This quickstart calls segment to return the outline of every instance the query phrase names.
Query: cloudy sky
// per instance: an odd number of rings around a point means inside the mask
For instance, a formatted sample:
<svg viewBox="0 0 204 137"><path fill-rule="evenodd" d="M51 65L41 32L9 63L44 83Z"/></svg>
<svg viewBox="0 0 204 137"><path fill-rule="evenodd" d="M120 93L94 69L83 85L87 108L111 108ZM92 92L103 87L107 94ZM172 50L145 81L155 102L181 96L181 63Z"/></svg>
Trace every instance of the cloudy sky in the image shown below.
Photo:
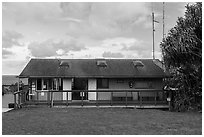
<svg viewBox="0 0 204 137"><path fill-rule="evenodd" d="M149 2L145 3L139 2L105 3L107 2L87 3L89 2L81 3L80 2L74 3L55 3L51 2L39 3L25 3L19 2L15 3L11 2L7 3L3 1L2 6L2 74L19 74L31 58L111 58L152 58L152 19L151 14L154 10L156 20L160 22L155 24L155 54L156 58L161 59L161 53L159 45L162 39L162 8L163 4L158 2L153 3ZM180 2L179 3L165 2L165 33L176 24L177 18L183 16L185 11L185 5L188 3Z"/></svg>

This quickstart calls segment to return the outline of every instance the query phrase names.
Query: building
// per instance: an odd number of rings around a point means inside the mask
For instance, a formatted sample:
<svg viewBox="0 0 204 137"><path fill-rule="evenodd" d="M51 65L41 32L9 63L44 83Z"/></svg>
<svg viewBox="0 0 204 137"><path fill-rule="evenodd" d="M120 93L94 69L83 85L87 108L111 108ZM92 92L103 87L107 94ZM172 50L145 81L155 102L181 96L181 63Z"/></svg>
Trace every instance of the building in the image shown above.
<svg viewBox="0 0 204 137"><path fill-rule="evenodd" d="M50 101L50 91L54 91L53 101L60 101L67 100L71 101L78 100L97 101L95 100L104 101L123 101L125 100L131 102L142 100L143 101L166 101L166 96L163 90L163 79L168 76L164 71L161 64L160 60L144 59L31 59L19 76L19 78L28 78L29 88L29 92L30 100L46 101ZM70 91L68 92L62 92L64 91Z"/></svg>

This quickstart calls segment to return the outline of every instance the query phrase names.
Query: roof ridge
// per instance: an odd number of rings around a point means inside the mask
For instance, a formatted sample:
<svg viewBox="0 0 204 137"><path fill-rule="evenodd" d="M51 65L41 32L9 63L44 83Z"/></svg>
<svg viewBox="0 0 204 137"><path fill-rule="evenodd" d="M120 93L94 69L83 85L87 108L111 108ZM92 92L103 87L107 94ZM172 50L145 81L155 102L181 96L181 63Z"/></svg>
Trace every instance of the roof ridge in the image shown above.
<svg viewBox="0 0 204 137"><path fill-rule="evenodd" d="M86 59L80 58L76 59L78 58L72 59L68 58L64 59L66 58L49 58L51 59L43 58L31 58L31 60L157 60L161 61L158 59L148 59L134 58L96 58Z"/></svg>

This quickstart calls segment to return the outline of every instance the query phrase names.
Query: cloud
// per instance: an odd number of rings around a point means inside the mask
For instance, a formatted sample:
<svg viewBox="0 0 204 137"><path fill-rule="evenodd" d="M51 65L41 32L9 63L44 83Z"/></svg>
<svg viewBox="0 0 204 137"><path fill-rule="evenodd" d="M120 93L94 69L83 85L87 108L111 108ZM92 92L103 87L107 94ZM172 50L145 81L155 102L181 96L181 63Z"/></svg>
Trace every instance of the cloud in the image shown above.
<svg viewBox="0 0 204 137"><path fill-rule="evenodd" d="M2 15L3 19L7 19L8 17L14 20L14 22L18 25L24 24L27 22L44 22L49 21L50 17L51 19L54 18L59 17L61 13L61 10L59 6L59 3L52 2L48 3L50 2L3 2L3 13Z"/></svg>
<svg viewBox="0 0 204 137"><path fill-rule="evenodd" d="M2 51L2 56L4 59L9 57L7 56L13 55L13 52L12 52L8 50L3 48Z"/></svg>
<svg viewBox="0 0 204 137"><path fill-rule="evenodd" d="M2 74L14 74L19 75L22 71L25 66L28 62L27 60L3 60L2 63Z"/></svg>
<svg viewBox="0 0 204 137"><path fill-rule="evenodd" d="M134 31L136 27L142 27L145 22L149 19L151 20L150 12L149 10L148 3L129 3L131 2L123 3L119 3L121 2L113 3L109 2L107 3L104 2L100 3L61 3L61 6L63 13L64 16L75 19L79 20L82 22L75 24L68 24L67 30L68 29L67 35L71 35L83 37L88 37L96 39L103 39L115 37L122 37L132 35L130 36L135 36L136 31Z"/></svg>
<svg viewBox="0 0 204 137"><path fill-rule="evenodd" d="M123 48L122 49L122 50L131 51L139 51L150 50L151 49L150 45L148 45L143 42L141 42L135 41L135 42L128 45L124 43L122 43Z"/></svg>
<svg viewBox="0 0 204 137"><path fill-rule="evenodd" d="M62 9L64 17L65 16L67 16L72 17L78 19L84 19L88 18L91 11L91 9L92 3L86 2L87 3L75 2L63 2L61 3L60 4L60 8Z"/></svg>
<svg viewBox="0 0 204 137"><path fill-rule="evenodd" d="M5 48L9 48L15 46L25 46L19 42L19 39L23 38L23 35L22 34L15 31L4 31L2 35L2 47Z"/></svg>
<svg viewBox="0 0 204 137"><path fill-rule="evenodd" d="M109 52L105 52L101 55L106 58L123 58L125 56L121 53L115 53Z"/></svg>
<svg viewBox="0 0 204 137"><path fill-rule="evenodd" d="M70 51L80 51L84 49L86 49L84 44L80 43L75 39L70 39L65 41L63 40L56 40L51 39L41 42L34 42L28 45L28 49L29 49L32 55L32 56L37 57L49 57L58 55L62 55L68 53Z"/></svg>

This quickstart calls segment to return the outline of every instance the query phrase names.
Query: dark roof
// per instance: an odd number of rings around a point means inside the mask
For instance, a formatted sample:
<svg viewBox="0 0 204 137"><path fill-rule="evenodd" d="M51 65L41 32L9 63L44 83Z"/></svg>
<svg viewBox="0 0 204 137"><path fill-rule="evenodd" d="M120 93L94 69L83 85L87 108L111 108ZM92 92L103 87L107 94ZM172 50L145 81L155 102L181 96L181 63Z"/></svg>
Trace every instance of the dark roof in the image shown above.
<svg viewBox="0 0 204 137"><path fill-rule="evenodd" d="M99 59L31 59L30 61L19 76L20 77L96 77L101 78L99 77L114 78L114 77L121 78L151 78L153 77L158 78L165 77L167 76L163 69L157 65L156 65L155 60L150 59L105 59L108 66L104 67L97 66L97 60ZM135 67L133 63L133 61L139 61L143 63L145 65L142 67ZM68 62L69 66L70 67L66 67L60 66L61 61L62 62ZM159 61L160 60L156 60L158 63Z"/></svg>
<svg viewBox="0 0 204 137"><path fill-rule="evenodd" d="M145 65L140 61L138 61L134 60L133 63L134 66L137 67L143 67Z"/></svg>

